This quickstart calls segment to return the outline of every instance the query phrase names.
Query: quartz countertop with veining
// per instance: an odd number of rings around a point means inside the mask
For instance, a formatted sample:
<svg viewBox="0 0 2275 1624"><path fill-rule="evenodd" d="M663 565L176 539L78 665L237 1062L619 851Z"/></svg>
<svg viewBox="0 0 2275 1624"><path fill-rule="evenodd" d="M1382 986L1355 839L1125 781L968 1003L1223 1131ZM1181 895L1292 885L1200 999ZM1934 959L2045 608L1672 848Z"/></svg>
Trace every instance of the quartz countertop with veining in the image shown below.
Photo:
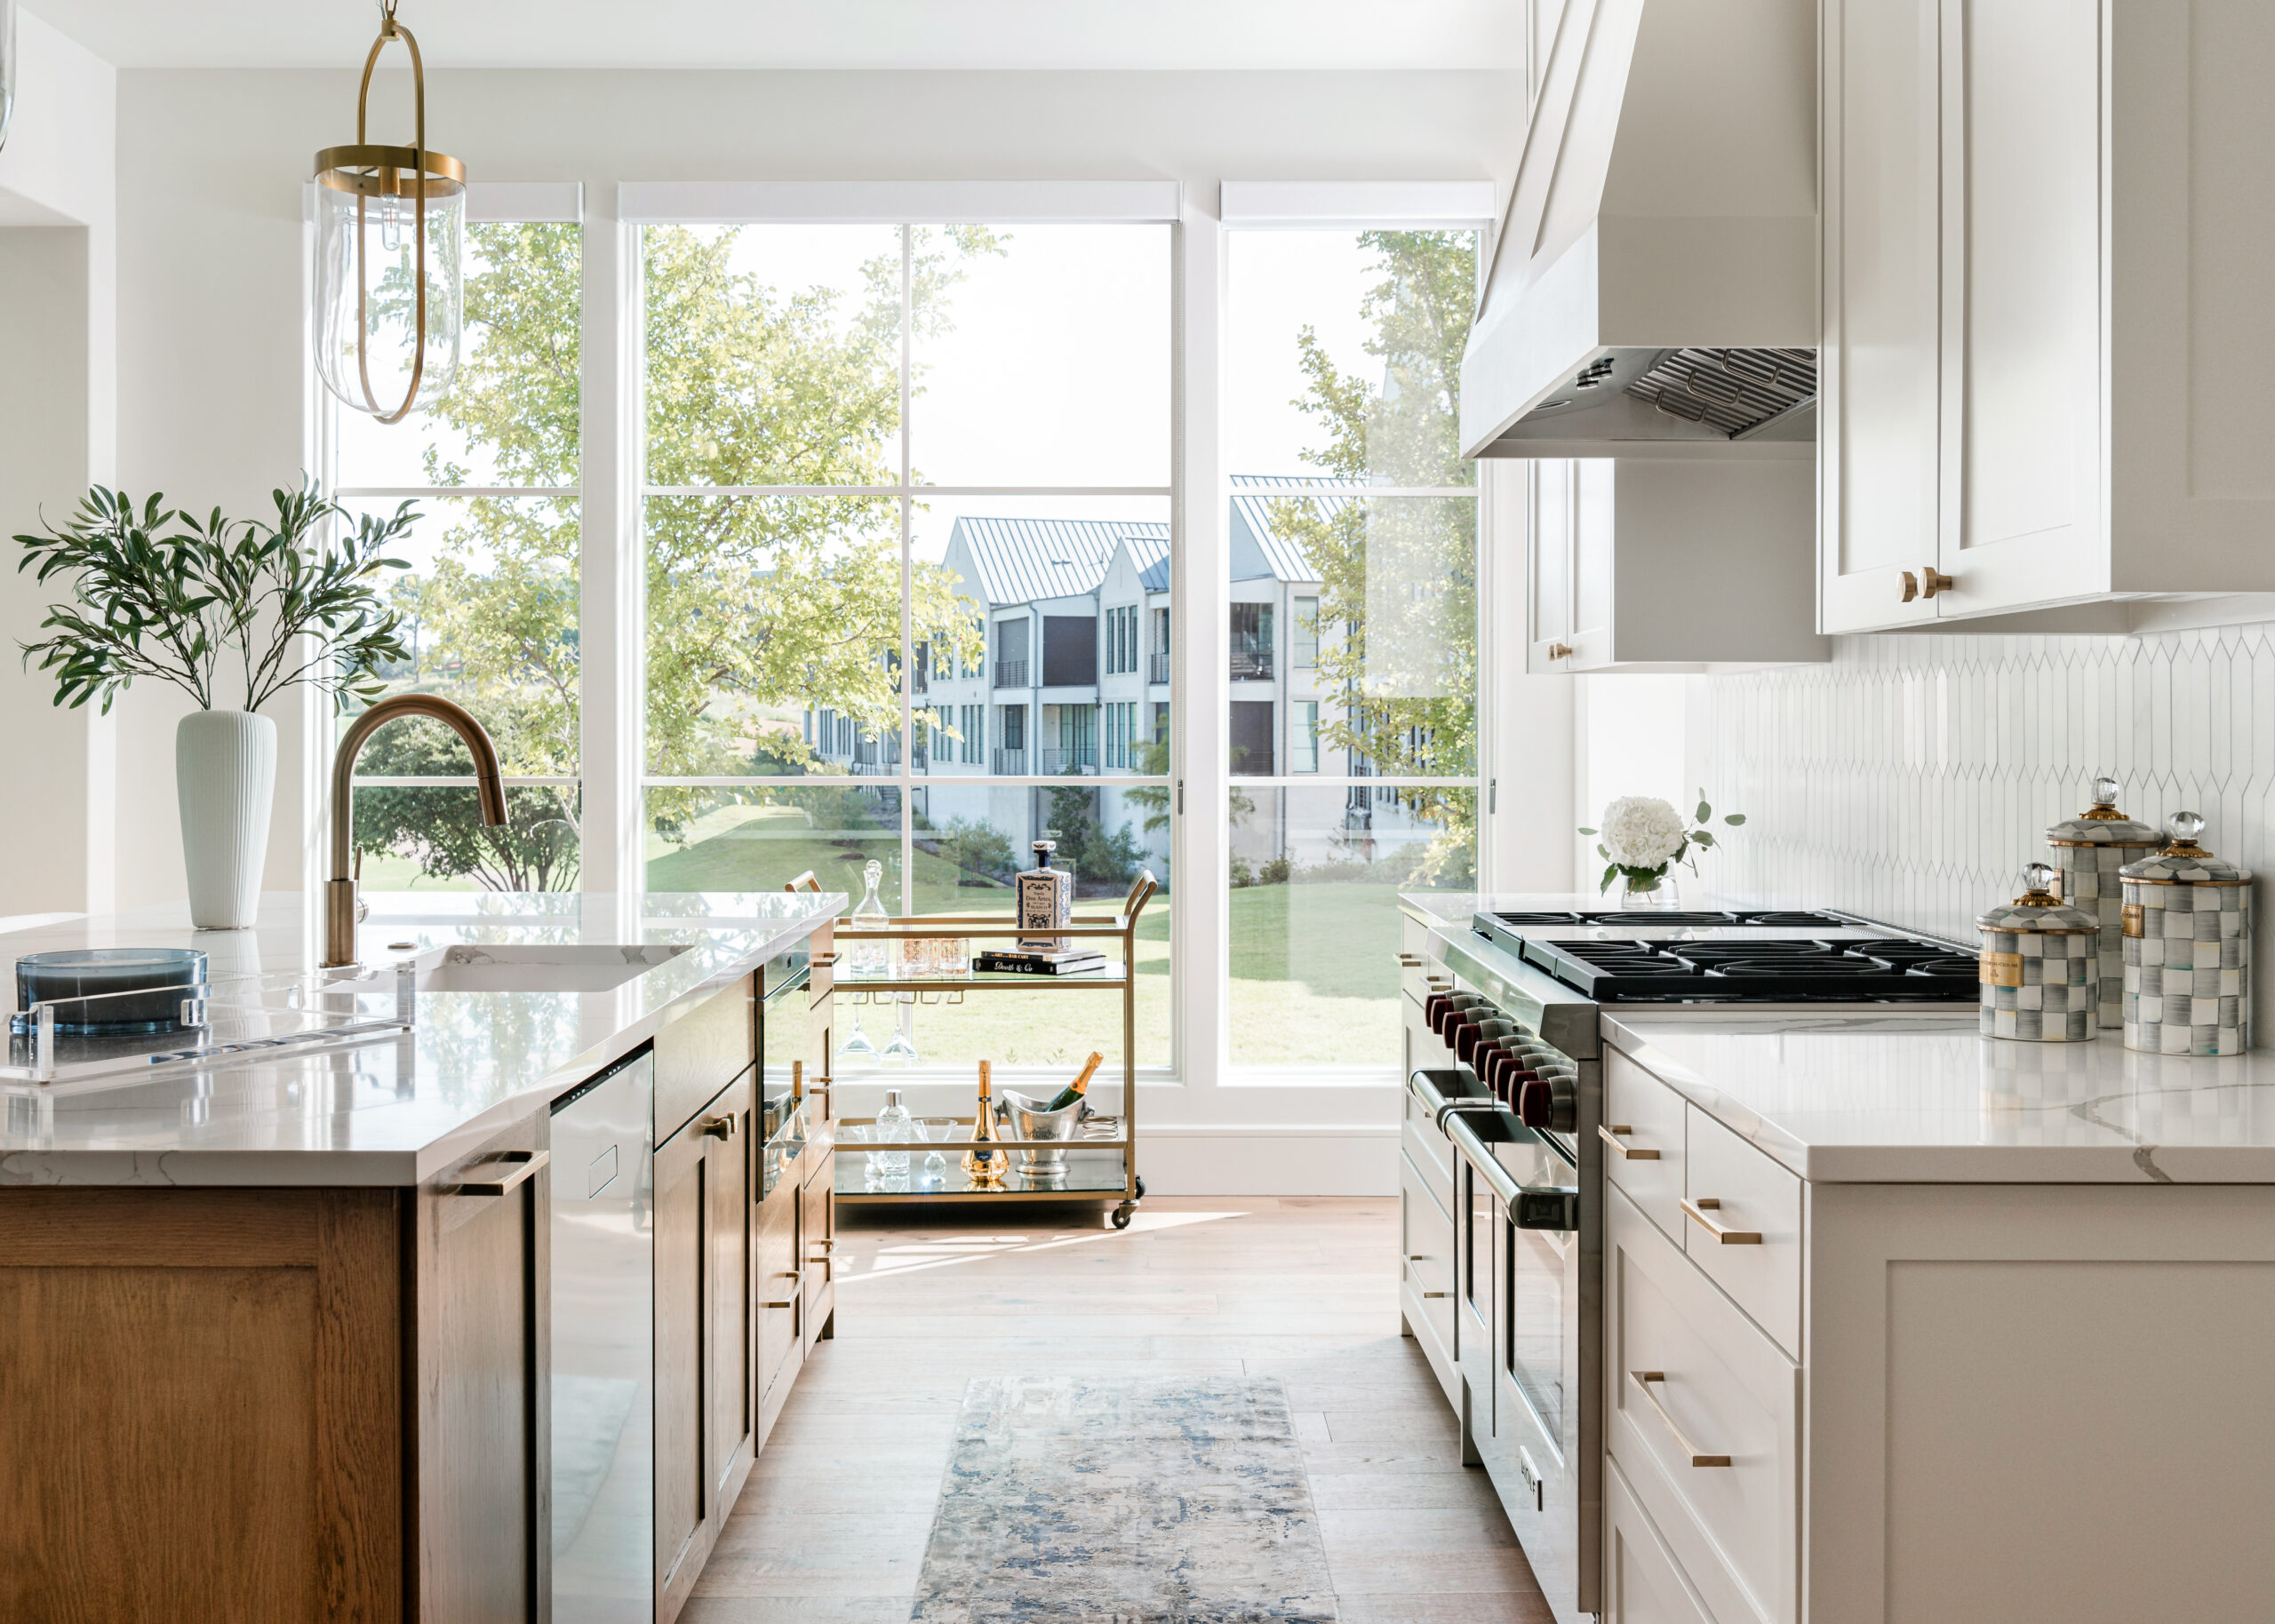
<svg viewBox="0 0 2275 1624"><path fill-rule="evenodd" d="M2031 1043L1981 1038L1972 1007L1940 1013L1760 1014L1606 1010L1601 1025L1607 1041L1800 1176L1820 1182L2275 1183L2275 1050L2207 1059L2130 1052L2114 1030L2085 1043Z"/></svg>
<svg viewBox="0 0 2275 1624"><path fill-rule="evenodd" d="M431 1175L648 1039L845 908L842 894L375 893L358 956L383 966L412 951L463 943L686 947L685 951L607 991L419 991L413 1031L321 1052L221 1062L65 1085L0 1083L0 1184L410 1185ZM213 978L313 967L321 921L299 894L270 894L251 930L193 932L183 904L50 925L0 936L0 986L13 987L14 959L28 952L86 946L190 945L208 951Z"/></svg>

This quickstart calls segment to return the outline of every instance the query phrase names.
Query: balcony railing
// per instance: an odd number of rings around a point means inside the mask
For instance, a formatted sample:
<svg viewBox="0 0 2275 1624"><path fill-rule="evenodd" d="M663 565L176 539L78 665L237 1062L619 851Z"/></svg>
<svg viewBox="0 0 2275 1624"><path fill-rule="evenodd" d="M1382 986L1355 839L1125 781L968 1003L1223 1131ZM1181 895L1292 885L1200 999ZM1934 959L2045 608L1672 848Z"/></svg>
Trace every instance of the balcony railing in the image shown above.
<svg viewBox="0 0 2275 1624"><path fill-rule="evenodd" d="M1270 644L1235 637L1231 649L1230 674L1233 680L1270 680L1273 676L1273 652Z"/></svg>
<svg viewBox="0 0 2275 1624"><path fill-rule="evenodd" d="M1042 776L1094 775L1098 770L1094 750L1043 749L1038 752L1039 761L1038 772Z"/></svg>
<svg viewBox="0 0 2275 1624"><path fill-rule="evenodd" d="M1149 655L1148 682L1155 684L1168 684L1170 680L1170 656L1165 652L1158 652Z"/></svg>
<svg viewBox="0 0 2275 1624"><path fill-rule="evenodd" d="M1015 660L1000 659L995 662L994 687L1000 689L1016 689L1027 687L1028 661L1023 658Z"/></svg>
<svg viewBox="0 0 2275 1624"><path fill-rule="evenodd" d="M1000 776L1025 776L1026 772L1026 752L1023 749L1008 749L998 747L992 752L992 772Z"/></svg>

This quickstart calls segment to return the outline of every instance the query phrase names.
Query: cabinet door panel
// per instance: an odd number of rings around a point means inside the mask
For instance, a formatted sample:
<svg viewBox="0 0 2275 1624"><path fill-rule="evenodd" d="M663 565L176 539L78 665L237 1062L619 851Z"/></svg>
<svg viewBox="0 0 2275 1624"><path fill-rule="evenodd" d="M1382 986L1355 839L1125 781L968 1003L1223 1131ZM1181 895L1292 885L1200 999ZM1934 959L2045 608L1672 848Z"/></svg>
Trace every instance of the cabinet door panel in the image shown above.
<svg viewBox="0 0 2275 1624"><path fill-rule="evenodd" d="M1934 620L1935 601L1903 598L1903 571L1918 572L1938 557L1939 354L1938 0L1826 0L1823 13L1822 164L1824 334L1820 354L1819 629L1832 634Z"/></svg>
<svg viewBox="0 0 2275 1624"><path fill-rule="evenodd" d="M714 1504L723 1505L731 1495L731 1477L746 1457L752 1433L753 1278L753 1088L746 1078L714 1100L697 1118L698 1126L724 1121L733 1126L729 1137L704 1136L706 1276L705 1286L706 1347L706 1478Z"/></svg>
<svg viewBox="0 0 2275 1624"><path fill-rule="evenodd" d="M1570 636L1573 550L1571 483L1574 463L1569 459L1536 459L1527 462L1529 671L1558 672L1565 657L1550 651L1569 645Z"/></svg>
<svg viewBox="0 0 2275 1624"><path fill-rule="evenodd" d="M1614 641L1616 483L1618 466L1613 458L1578 458L1572 461L1571 507L1573 610L1569 641L1573 652L1559 669L1585 669L1608 664L1616 657Z"/></svg>
<svg viewBox="0 0 2275 1624"><path fill-rule="evenodd" d="M655 1174L656 1548L658 1593L662 1596L698 1541L706 1513L706 1476L702 1469L705 1344L706 1202L704 1140L683 1130L658 1149Z"/></svg>
<svg viewBox="0 0 2275 1624"><path fill-rule="evenodd" d="M1945 434L1943 566L1958 585L1938 602L1939 614L1956 615L2107 590L2109 558L2101 509L2101 9L2065 0L1944 0L1944 155L1946 225L1946 357L1957 399L1945 401L1956 433Z"/></svg>
<svg viewBox="0 0 2275 1624"><path fill-rule="evenodd" d="M802 1271L804 1296L801 1331L803 1349L810 1354L818 1341L834 1335L834 1277L835 1246L834 1170L825 1162L816 1167L802 1190L799 1263Z"/></svg>
<svg viewBox="0 0 2275 1624"><path fill-rule="evenodd" d="M783 1372L786 1360L800 1343L801 1286L799 1249L801 1190L794 1177L786 1174L758 1203L756 1210L757 1264L761 1294L757 1317L757 1352L754 1386L763 1403Z"/></svg>

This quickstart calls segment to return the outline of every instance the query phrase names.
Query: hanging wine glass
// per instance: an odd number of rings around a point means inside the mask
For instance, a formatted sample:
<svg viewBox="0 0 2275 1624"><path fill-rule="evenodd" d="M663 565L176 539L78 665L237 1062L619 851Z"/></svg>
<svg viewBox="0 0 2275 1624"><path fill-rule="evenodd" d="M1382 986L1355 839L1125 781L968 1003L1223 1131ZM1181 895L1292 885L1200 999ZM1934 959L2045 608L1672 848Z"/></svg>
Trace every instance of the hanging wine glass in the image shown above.
<svg viewBox="0 0 2275 1624"><path fill-rule="evenodd" d="M919 1056L909 1032L914 1023L914 993L899 994L894 1008L894 1022L890 1034L880 1051L883 1061L901 1060L914 1066Z"/></svg>
<svg viewBox="0 0 2275 1624"><path fill-rule="evenodd" d="M861 1029L857 1005L866 999L850 995L846 999L850 1027L839 1046L839 1058L875 1059L879 1052L874 1043Z"/></svg>

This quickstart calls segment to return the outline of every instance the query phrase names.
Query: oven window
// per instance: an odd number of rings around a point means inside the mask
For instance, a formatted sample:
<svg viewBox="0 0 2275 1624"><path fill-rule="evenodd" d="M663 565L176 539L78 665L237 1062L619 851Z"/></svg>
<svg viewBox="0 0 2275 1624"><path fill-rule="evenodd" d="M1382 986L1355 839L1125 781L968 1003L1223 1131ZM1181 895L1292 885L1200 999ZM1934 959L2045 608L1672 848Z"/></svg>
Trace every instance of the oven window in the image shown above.
<svg viewBox="0 0 2275 1624"><path fill-rule="evenodd" d="M1505 1343L1510 1376L1553 1439L1563 1439L1566 1396L1564 1292L1566 1278L1565 1250L1575 1238L1562 1232L1519 1229L1513 1224L1505 1227L1509 1251L1509 1303Z"/></svg>

